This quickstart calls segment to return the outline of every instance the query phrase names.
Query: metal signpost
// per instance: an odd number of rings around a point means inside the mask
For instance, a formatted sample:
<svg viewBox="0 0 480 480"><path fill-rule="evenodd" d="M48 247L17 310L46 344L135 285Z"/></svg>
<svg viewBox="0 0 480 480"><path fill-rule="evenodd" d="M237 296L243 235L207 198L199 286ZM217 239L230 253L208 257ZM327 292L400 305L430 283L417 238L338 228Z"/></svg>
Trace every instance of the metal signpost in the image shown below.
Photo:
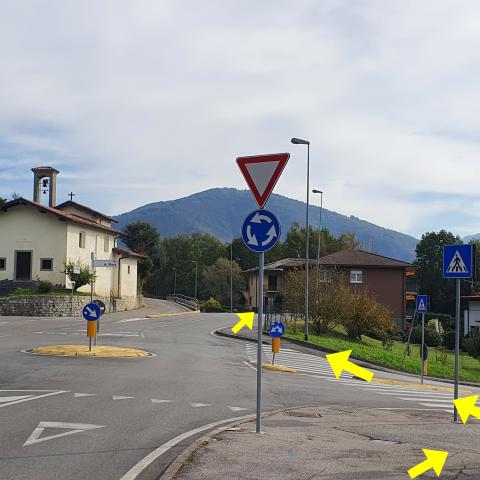
<svg viewBox="0 0 480 480"><path fill-rule="evenodd" d="M455 357L454 390L454 400L458 399L459 381L459 372L460 320L461 279L470 279L473 275L474 258L473 246L468 244L463 245L445 245L443 248L443 278L456 278L456 308L455 331ZM454 422L457 422L458 416L457 408L455 406L454 411Z"/></svg>
<svg viewBox="0 0 480 480"><path fill-rule="evenodd" d="M417 295L416 300L416 314L421 313L422 317L422 324L421 347L421 354L420 352L421 360L421 384L423 385L424 381L425 367L425 362L428 355L428 350L425 344L425 315L428 311L428 295Z"/></svg>
<svg viewBox="0 0 480 480"><path fill-rule="evenodd" d="M85 305L82 311L82 314L85 320L87 320L87 335L89 338L89 352L92 348L92 337L96 339L96 330L98 317L99 319L101 315L101 309L97 304L93 303L88 303L90 304Z"/></svg>
<svg viewBox="0 0 480 480"><path fill-rule="evenodd" d="M258 305L257 340L257 395L256 418L256 433L261 433L262 363L262 342L264 291L264 252L272 248L277 242L280 236L280 226L276 217L270 212L263 210L290 156L288 153L266 155L245 157L238 157L236 161L260 209L247 216L242 228L242 237L245 244L249 249L259 254L259 275L257 301Z"/></svg>
<svg viewBox="0 0 480 480"><path fill-rule="evenodd" d="M272 339L272 352L273 354L272 365L274 365L276 353L279 353L280 349L281 342L281 338L284 334L286 330L285 326L282 322L276 321L270 325L269 332L270 336Z"/></svg>

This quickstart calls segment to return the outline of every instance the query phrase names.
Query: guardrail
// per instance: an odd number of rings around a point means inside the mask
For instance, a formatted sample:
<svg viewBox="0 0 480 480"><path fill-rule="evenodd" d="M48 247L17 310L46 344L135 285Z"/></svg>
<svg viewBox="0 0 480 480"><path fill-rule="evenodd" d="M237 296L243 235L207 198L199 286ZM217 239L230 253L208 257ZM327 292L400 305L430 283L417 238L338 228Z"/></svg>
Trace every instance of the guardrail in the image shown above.
<svg viewBox="0 0 480 480"><path fill-rule="evenodd" d="M195 298L189 297L185 295L179 294L175 294L177 295L167 295L165 300L172 301L192 310L199 310L199 302Z"/></svg>

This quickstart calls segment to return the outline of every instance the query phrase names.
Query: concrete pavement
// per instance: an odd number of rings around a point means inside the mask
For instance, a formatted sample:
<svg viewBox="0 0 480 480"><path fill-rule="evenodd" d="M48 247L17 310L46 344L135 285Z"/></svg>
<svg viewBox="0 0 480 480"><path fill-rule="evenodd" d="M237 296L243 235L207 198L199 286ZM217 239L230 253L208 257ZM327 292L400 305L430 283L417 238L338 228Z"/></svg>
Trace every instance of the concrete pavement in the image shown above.
<svg viewBox="0 0 480 480"><path fill-rule="evenodd" d="M479 425L456 425L447 420L438 418L432 413L388 412L384 410L330 406L326 407L291 409L264 419L264 434L254 434L255 422L243 423L229 430L203 438L175 464L166 477L181 480L218 480L222 479L242 480L247 478L252 480L277 479L287 480L310 479L335 480L371 480L376 479L403 480L408 478L407 470L426 459L421 449L445 450L449 453L441 478L453 480L480 479L480 464ZM424 478L432 478L434 473L431 469Z"/></svg>

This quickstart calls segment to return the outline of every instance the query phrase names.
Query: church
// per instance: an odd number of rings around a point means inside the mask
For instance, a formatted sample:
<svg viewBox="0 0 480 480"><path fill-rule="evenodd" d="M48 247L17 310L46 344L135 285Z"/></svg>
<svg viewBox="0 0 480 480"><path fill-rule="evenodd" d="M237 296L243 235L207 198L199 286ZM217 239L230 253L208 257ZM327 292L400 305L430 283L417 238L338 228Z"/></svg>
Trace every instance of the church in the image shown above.
<svg viewBox="0 0 480 480"><path fill-rule="evenodd" d="M128 299L135 303L138 296L137 262L145 257L119 247L117 242L122 233L114 227L116 220L89 207L73 201L73 193L70 200L56 204L57 170L50 166L33 168L34 178L33 201L25 198L18 198L0 205L0 289L13 291L18 286L26 287L40 281L47 281L59 288L71 288L71 282L65 273L65 263L72 262L76 265L91 266L92 258L110 261L110 267L95 268L94 293L98 296ZM42 194L48 197L48 205L41 204ZM89 292L91 286L85 285L78 291Z"/></svg>

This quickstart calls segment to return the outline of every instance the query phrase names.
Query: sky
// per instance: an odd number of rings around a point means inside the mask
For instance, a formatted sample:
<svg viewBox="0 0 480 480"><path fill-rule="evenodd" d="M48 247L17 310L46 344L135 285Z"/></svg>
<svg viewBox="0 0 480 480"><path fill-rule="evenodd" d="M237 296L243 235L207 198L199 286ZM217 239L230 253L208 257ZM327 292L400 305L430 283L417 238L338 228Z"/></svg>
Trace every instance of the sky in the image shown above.
<svg viewBox="0 0 480 480"><path fill-rule="evenodd" d="M58 169L58 200L67 200L67 192L76 192L75 200L112 215L152 202L174 199L215 187L247 188L234 160L237 156L290 151L291 157L274 192L300 200L306 200L306 148L289 142L293 136L311 140L310 186L324 191L324 207L415 236L445 228L463 236L480 232L479 160L480 156L480 1L421 0L211 0L58 0L0 0L0 196L15 193L32 198L33 166L50 165Z"/></svg>

